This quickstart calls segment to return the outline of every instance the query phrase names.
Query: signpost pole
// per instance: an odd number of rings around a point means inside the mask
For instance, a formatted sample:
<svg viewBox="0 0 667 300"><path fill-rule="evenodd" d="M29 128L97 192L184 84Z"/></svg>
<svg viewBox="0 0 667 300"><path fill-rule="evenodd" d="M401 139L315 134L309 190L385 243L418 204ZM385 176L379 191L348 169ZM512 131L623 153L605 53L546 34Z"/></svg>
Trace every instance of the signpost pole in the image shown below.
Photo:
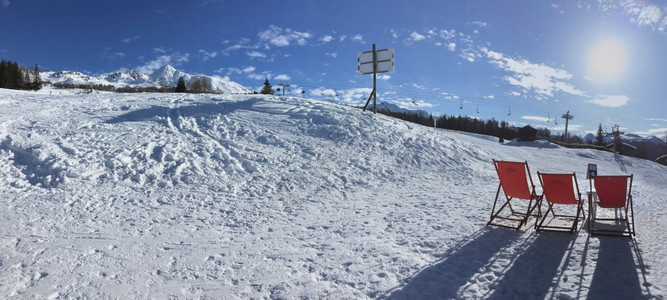
<svg viewBox="0 0 667 300"><path fill-rule="evenodd" d="M377 63L377 59L376 44L373 44L372 48L373 54L373 94L374 114L378 113L377 112L376 101L377 97L376 86Z"/></svg>

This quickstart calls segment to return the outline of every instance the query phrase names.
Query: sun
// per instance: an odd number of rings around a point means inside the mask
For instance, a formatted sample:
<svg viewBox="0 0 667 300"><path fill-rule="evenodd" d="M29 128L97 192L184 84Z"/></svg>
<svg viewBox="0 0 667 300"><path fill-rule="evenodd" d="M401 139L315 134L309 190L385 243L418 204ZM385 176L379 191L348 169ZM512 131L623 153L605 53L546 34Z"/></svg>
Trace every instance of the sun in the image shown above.
<svg viewBox="0 0 667 300"><path fill-rule="evenodd" d="M588 71L595 81L606 83L611 83L621 78L624 74L627 68L628 60L627 52L625 46L621 43L615 40L604 40L596 43L591 49L587 58L587 63Z"/></svg>

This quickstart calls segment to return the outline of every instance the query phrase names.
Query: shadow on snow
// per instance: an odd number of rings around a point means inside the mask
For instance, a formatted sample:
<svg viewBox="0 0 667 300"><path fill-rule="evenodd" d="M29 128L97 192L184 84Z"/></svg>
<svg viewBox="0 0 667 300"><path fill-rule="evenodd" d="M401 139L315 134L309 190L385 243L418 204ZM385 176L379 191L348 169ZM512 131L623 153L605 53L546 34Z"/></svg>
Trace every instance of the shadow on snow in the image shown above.
<svg viewBox="0 0 667 300"><path fill-rule="evenodd" d="M422 270L412 278L408 279L404 286L398 290L389 291L386 295L379 297L389 299L412 299L417 295L424 299L444 299L459 298L458 290L467 284L470 278L491 261L498 252L519 238L521 232L485 227L462 242L446 253L444 260Z"/></svg>
<svg viewBox="0 0 667 300"><path fill-rule="evenodd" d="M597 255L591 255L591 239L599 237L586 237L582 251L575 249L577 242L577 234L550 232L533 233L523 241L519 241L521 232L499 228L484 228L445 253L442 260L421 270L411 278L405 280L403 284L378 297L384 299L454 299L464 297L462 289L472 281L485 280L490 281L489 290L479 297L487 299L559 299L567 295L560 295L560 285L577 294L575 298L581 298L585 295L591 299L649 299L655 297L650 291L646 276L646 267L643 262L639 248L635 240L623 237L601 236ZM475 278L481 272L490 272L494 273L492 278ZM595 270L591 277L584 266L595 263ZM568 268L582 269L580 274L565 273ZM509 247L516 249L515 254L510 250L503 250ZM493 268L506 265L505 269Z"/></svg>
<svg viewBox="0 0 667 300"><path fill-rule="evenodd" d="M126 122L136 122L153 120L158 117L168 117L172 118L181 117L191 117L203 115L226 114L230 114L237 110L252 110L254 105L262 99L251 99L242 102L222 103L206 103L172 108L164 106L152 106L148 108L132 111L107 120L105 123L114 124Z"/></svg>

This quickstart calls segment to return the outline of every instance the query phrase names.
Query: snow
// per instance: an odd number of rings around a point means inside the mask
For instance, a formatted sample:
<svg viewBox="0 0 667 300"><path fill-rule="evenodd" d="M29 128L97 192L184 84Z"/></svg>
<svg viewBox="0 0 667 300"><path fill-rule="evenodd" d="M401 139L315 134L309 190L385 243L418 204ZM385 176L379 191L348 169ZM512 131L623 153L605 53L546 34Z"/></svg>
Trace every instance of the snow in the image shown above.
<svg viewBox="0 0 667 300"><path fill-rule="evenodd" d="M567 149L545 142L498 144L497 138L430 128L336 104L300 98L254 95L235 95L78 93L70 90L44 90L37 92L0 90L0 252L0 298L221 298L238 299L261 298L377 298L400 299L437 298L622 298L663 298L667 287L667 253L664 230L667 226L667 167L648 161L587 149ZM596 163L600 174L634 174L633 192L637 238L589 236L583 226L576 234L535 232L530 225L519 231L486 226L498 183L491 159L528 161L532 172L576 172L581 190L589 189L585 174L588 163Z"/></svg>
<svg viewBox="0 0 667 300"><path fill-rule="evenodd" d="M191 74L185 73L176 69L170 65L166 65L150 74L143 74L135 70L131 70L124 72L117 72L96 76L92 76L73 71L58 71L60 72L46 71L40 72L40 77L45 81L53 83L63 83L79 85L110 85L116 87L155 87L168 86L175 87L180 77L183 77L187 87L190 88L192 84L195 80L200 79L204 82L211 92L220 93L231 93L242 94L251 93L248 89L226 77Z"/></svg>

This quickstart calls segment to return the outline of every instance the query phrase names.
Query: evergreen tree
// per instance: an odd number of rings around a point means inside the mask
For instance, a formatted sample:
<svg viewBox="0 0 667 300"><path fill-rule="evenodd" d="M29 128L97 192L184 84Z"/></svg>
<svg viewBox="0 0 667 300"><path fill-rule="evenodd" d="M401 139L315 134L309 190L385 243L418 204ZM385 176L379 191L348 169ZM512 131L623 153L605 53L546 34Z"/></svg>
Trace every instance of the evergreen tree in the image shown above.
<svg viewBox="0 0 667 300"><path fill-rule="evenodd" d="M43 86L43 82L40 76L39 71L37 63L34 70L33 71L32 85L31 88L36 91L40 90Z"/></svg>
<svg viewBox="0 0 667 300"><path fill-rule="evenodd" d="M183 77L179 77L175 91L176 92L180 93L187 92L187 90L185 82Z"/></svg>
<svg viewBox="0 0 667 300"><path fill-rule="evenodd" d="M273 95L274 93L274 92L270 83L269 82L268 78L266 78L263 88L260 93L263 94L268 94Z"/></svg>
<svg viewBox="0 0 667 300"><path fill-rule="evenodd" d="M604 146L604 139L602 127L600 122L598 129L596 137L596 142L595 144L599 146Z"/></svg>
<svg viewBox="0 0 667 300"><path fill-rule="evenodd" d="M6 88L6 81L5 76L7 68L8 63L3 59L0 62L0 88Z"/></svg>

